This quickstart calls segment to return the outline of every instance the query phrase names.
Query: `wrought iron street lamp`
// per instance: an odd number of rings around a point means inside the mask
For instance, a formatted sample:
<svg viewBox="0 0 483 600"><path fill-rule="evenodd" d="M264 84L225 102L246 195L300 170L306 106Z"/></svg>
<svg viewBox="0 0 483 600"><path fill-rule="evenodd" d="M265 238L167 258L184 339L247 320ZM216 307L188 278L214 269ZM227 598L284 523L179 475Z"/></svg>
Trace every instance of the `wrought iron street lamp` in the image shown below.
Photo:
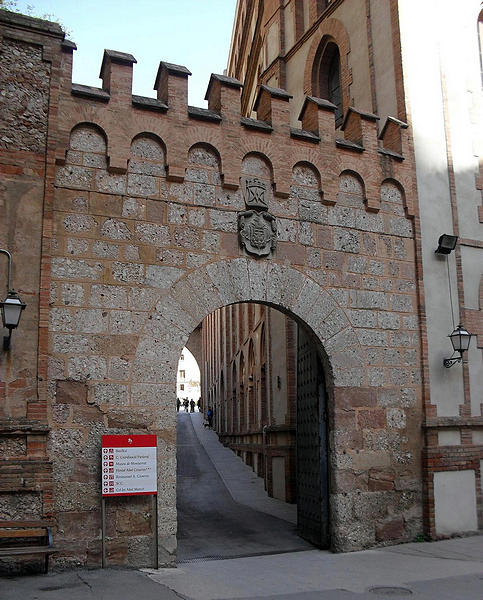
<svg viewBox="0 0 483 600"><path fill-rule="evenodd" d="M4 301L0 301L0 306L3 326L9 330L9 335L3 338L3 350L9 350L12 332L12 330L18 326L22 311L26 308L26 303L22 302L18 294L11 287L11 270L12 258L10 253L6 250L0 248L0 253L6 254L8 261L7 296Z"/></svg>
<svg viewBox="0 0 483 600"><path fill-rule="evenodd" d="M456 363L462 361L463 353L468 350L472 335L460 323L449 336L454 350L452 357L444 359L443 363L446 368L450 368ZM454 357L454 352L458 352L460 356Z"/></svg>

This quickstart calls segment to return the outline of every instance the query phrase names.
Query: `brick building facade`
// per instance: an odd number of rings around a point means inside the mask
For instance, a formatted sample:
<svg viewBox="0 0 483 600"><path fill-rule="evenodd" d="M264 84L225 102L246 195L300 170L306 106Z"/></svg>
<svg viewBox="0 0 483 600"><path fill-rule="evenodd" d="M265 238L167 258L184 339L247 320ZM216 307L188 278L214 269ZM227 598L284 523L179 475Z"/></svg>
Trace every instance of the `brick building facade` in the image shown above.
<svg viewBox="0 0 483 600"><path fill-rule="evenodd" d="M0 136L1 202L0 244L14 256L13 284L28 305L9 351L0 360L0 507L7 518L52 518L56 526L57 567L100 565L100 435L108 433L155 433L158 438L158 522L161 565L176 561L176 370L181 350L196 327L217 309L248 301L272 305L305 324L323 350L329 412L330 480L330 544L334 550L349 550L412 539L423 530L422 462L424 402L425 346L421 296L420 230L411 132L402 121L389 117L380 131L375 113L347 106L342 131L336 131L334 105L310 96L301 102L279 89L261 85L255 103L256 116L240 112L241 83L228 76L212 75L207 89L208 109L187 106L187 68L161 62L155 83L156 99L132 95L133 56L105 50L101 70L101 89L71 83L73 46L53 24L0 11L0 67L2 74ZM109 565L151 565L153 517L149 501L120 498L108 503L107 555ZM239 243L240 215L248 212L241 184L247 177L261 182L278 237L266 256L256 256ZM294 110L300 113L300 124L293 123Z"/></svg>

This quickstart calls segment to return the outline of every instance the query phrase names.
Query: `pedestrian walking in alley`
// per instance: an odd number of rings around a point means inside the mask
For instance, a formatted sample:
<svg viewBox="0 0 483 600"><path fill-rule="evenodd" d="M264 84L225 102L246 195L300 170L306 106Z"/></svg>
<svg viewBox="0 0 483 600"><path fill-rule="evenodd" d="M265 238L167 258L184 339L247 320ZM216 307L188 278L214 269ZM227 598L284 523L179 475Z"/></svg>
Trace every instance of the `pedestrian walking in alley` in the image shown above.
<svg viewBox="0 0 483 600"><path fill-rule="evenodd" d="M213 411L211 407L208 407L207 416L208 424L210 428L212 428L213 418Z"/></svg>
<svg viewBox="0 0 483 600"><path fill-rule="evenodd" d="M190 412L193 413L195 412L195 408L196 404L193 398L192 400L191 398L190 403Z"/></svg>

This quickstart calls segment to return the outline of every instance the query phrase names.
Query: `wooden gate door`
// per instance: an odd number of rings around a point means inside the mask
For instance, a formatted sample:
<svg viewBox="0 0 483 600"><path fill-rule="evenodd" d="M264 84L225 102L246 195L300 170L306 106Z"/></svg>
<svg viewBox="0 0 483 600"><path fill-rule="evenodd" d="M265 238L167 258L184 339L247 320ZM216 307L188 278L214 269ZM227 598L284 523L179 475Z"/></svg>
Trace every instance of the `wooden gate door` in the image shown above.
<svg viewBox="0 0 483 600"><path fill-rule="evenodd" d="M299 535L318 547L325 548L329 546L328 525L328 474L327 451L326 398L325 384L322 366L315 343L309 334L302 327L298 327L297 360L297 418L296 445L297 459L296 464L298 529Z"/></svg>

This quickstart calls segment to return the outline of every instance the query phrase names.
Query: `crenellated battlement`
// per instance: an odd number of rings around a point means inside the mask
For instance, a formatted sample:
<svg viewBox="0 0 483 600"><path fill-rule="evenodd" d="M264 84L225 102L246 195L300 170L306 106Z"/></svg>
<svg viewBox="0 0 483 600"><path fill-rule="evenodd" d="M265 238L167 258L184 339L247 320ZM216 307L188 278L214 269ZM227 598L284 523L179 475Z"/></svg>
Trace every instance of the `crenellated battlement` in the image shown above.
<svg viewBox="0 0 483 600"><path fill-rule="evenodd" d="M284 90L261 85L255 103L256 118L247 118L240 113L241 81L222 75L212 73L206 92L207 108L188 106L188 79L191 74L186 67L161 61L155 80L156 99L132 94L132 70L136 60L132 55L105 49L100 73L102 89L72 83L72 56L75 46L64 44L62 48L62 90L60 104L60 138L62 142L56 150L57 164L64 164L70 131L81 121L100 126L107 139L110 172L121 173L127 170L131 140L141 133L151 133L159 137L166 147L168 181L184 181L188 151L194 143L209 143L219 152L223 171L223 187L230 189L238 189L242 157L251 151L265 155L273 166L274 195L284 198L288 197L291 170L297 162L309 162L319 171L323 201L327 204L335 204L337 192L335 183L340 172L347 170L357 172L364 181L368 210L379 210L379 189L382 180L389 177L397 180L406 191L408 213L413 214L412 181L404 164L409 157L406 124L390 116L379 134L377 116L349 106L340 130L335 127L334 105L326 100L307 96L300 110L300 128L290 127L290 103L293 97Z"/></svg>

